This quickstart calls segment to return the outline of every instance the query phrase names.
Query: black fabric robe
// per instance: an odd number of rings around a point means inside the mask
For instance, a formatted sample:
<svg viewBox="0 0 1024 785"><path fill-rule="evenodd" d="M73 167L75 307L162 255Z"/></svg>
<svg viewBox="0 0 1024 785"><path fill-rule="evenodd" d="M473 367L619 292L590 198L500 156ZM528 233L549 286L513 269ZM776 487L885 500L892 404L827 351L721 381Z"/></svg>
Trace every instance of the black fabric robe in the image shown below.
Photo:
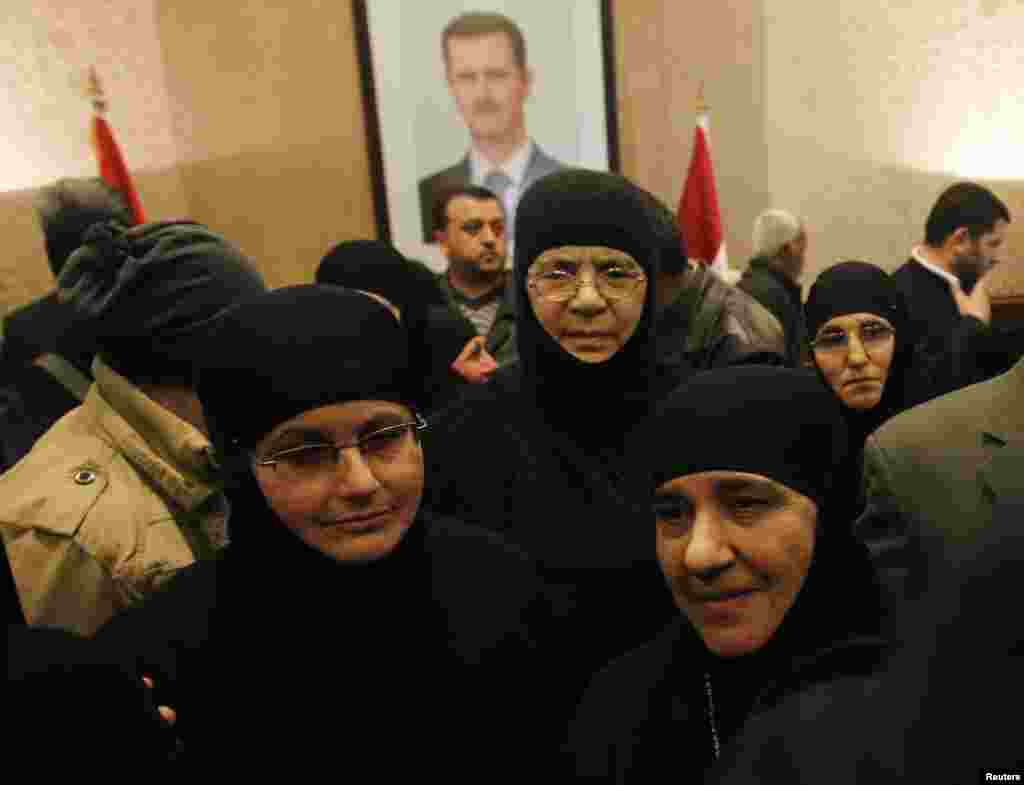
<svg viewBox="0 0 1024 785"><path fill-rule="evenodd" d="M223 769L285 763L299 780L328 770L339 779L372 777L379 782L397 781L412 776L455 781L477 781L496 768L512 771L528 768L537 748L531 728L522 726L522 712L539 706L535 695L544 691L530 623L545 612L544 598L529 561L489 533L421 513L396 550L380 561L362 565L337 563L302 543L275 520L264 504L243 503L232 493L232 543L220 560L195 564L144 605L120 615L99 632L97 638L132 655L140 671L156 679L159 702L175 707L187 765Z"/></svg>

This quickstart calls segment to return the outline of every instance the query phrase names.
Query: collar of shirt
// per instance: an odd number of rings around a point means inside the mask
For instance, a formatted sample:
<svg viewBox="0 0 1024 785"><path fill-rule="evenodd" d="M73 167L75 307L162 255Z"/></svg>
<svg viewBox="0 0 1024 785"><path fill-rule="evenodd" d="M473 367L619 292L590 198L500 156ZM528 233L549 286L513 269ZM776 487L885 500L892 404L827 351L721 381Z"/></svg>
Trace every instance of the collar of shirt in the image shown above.
<svg viewBox="0 0 1024 785"><path fill-rule="evenodd" d="M496 169L502 170L512 181L512 187L518 188L522 182L533 151L533 142L529 138L517 151L514 155L502 164L496 165L487 160L477 149L471 148L469 153L472 182L477 185L482 185L488 173Z"/></svg>
<svg viewBox="0 0 1024 785"><path fill-rule="evenodd" d="M927 261L924 257L922 246L915 246L911 252L911 257L926 269L943 279L952 287L959 291L961 285L959 279L954 275Z"/></svg>

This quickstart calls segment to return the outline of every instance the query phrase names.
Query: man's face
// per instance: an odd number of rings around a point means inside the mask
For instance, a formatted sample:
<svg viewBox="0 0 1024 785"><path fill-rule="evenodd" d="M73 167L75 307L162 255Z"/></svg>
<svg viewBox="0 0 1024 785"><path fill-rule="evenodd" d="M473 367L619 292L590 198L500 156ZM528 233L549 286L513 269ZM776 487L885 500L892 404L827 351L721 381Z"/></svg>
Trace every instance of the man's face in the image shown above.
<svg viewBox="0 0 1024 785"><path fill-rule="evenodd" d="M806 258L808 246L808 236L806 228L802 228L799 234L792 242L788 244L788 254L790 261L790 268L791 274L794 279L800 278L804 271L806 264Z"/></svg>
<svg viewBox="0 0 1024 785"><path fill-rule="evenodd" d="M523 104L530 91L530 73L516 63L510 39L504 32L477 36L451 36L447 43L447 80L458 109L474 139L501 141L519 135L525 127Z"/></svg>
<svg viewBox="0 0 1024 785"><path fill-rule="evenodd" d="M494 276L504 273L506 250L505 218L502 206L495 199L481 200L468 196L457 196L448 203L446 214L448 219L445 231L437 234L442 251L448 259L460 272L475 276Z"/></svg>
<svg viewBox="0 0 1024 785"><path fill-rule="evenodd" d="M991 230L975 240L966 229L958 229L957 233L962 235L953 259L953 273L971 278L977 278L985 274L989 268L998 262L1004 245L1008 223L1001 219L996 222Z"/></svg>

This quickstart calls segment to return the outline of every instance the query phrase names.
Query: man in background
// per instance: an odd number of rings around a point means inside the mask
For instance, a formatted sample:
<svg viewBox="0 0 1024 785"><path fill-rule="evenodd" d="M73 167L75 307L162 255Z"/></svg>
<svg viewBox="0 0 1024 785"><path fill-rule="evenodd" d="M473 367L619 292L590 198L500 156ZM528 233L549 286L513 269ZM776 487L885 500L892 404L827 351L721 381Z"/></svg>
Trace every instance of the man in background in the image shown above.
<svg viewBox="0 0 1024 785"><path fill-rule="evenodd" d="M802 221L786 210L770 209L761 213L755 220L753 235L754 255L737 286L750 295L773 314L783 326L787 364L794 367L800 365L806 350L806 329L803 311L801 286L799 282L805 267L808 242L807 230Z"/></svg>
<svg viewBox="0 0 1024 785"><path fill-rule="evenodd" d="M0 357L3 381L0 387L0 471L6 470L28 453L34 443L54 422L81 402L92 379L91 364L96 348L86 332L75 326L72 309L60 301L56 290L9 313L3 323L4 337ZM114 220L127 225L133 222L132 213L119 194L99 178L66 178L39 189L35 199L35 209L43 235L49 265L55 278L59 276L67 260L80 245L87 229L95 223Z"/></svg>
<svg viewBox="0 0 1024 785"><path fill-rule="evenodd" d="M420 180L419 185L424 242L434 242L432 217L436 199L446 189L470 184L485 187L497 195L504 208L509 229L513 226L516 206L521 195L536 180L565 166L544 152L527 134L524 105L532 90L533 75L527 64L526 42L520 28L508 17L495 13L471 12L456 17L444 29L441 40L446 77L449 89L470 136L470 148L462 161Z"/></svg>
<svg viewBox="0 0 1024 785"><path fill-rule="evenodd" d="M515 311L506 268L507 249L506 242L508 224L503 206L496 194L476 186L454 187L441 195L435 204L433 220L434 236L448 262L447 270L438 276L438 281L453 306L472 323L479 335L484 336L486 349L499 365L508 364L516 358Z"/></svg>
<svg viewBox="0 0 1024 785"><path fill-rule="evenodd" d="M959 326L963 317L972 316L986 323L989 319L985 287L978 287L978 282L998 261L1003 248L1010 215L1006 205L988 189L970 182L959 182L946 189L933 206L926 221L924 243L913 248L910 259L893 273L893 279L903 292L906 299L915 343L930 336L946 336Z"/></svg>

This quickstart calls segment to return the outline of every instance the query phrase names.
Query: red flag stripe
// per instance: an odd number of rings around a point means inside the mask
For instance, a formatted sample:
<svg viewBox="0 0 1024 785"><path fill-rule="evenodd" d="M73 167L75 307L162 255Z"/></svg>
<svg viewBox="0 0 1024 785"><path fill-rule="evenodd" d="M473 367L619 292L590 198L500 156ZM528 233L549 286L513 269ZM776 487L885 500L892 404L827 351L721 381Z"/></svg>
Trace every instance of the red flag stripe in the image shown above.
<svg viewBox="0 0 1024 785"><path fill-rule="evenodd" d="M684 234L689 257L707 264L713 263L721 250L724 236L709 146L705 129L700 121L695 130L693 154L678 209L677 221Z"/></svg>
<svg viewBox="0 0 1024 785"><path fill-rule="evenodd" d="M146 223L141 203L122 155L111 130L104 117L95 113L92 123L92 140L101 176L105 182L124 196L131 210L136 224Z"/></svg>

